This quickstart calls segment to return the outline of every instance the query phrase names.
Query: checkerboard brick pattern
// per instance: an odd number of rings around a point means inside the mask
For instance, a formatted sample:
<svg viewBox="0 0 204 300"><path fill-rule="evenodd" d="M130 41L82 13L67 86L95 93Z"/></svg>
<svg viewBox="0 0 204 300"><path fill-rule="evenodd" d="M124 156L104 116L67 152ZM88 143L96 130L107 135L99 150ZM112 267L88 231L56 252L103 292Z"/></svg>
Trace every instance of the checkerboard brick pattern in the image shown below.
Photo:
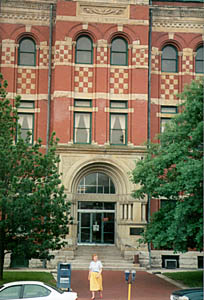
<svg viewBox="0 0 204 300"><path fill-rule="evenodd" d="M182 64L183 72L187 74L190 73L194 72L193 71L193 56L189 55L183 55Z"/></svg>
<svg viewBox="0 0 204 300"><path fill-rule="evenodd" d="M148 49L144 48L133 48L132 55L132 65L135 66L139 66L141 67L148 66Z"/></svg>
<svg viewBox="0 0 204 300"><path fill-rule="evenodd" d="M15 60L15 51L14 47L9 46L2 44L2 51L1 60L1 64L14 64Z"/></svg>
<svg viewBox="0 0 204 300"><path fill-rule="evenodd" d="M93 69L89 67L75 67L74 84L74 88L75 92L92 93L93 89Z"/></svg>
<svg viewBox="0 0 204 300"><path fill-rule="evenodd" d="M154 71L159 71L159 57L161 56L153 54L152 53L151 60L151 70Z"/></svg>
<svg viewBox="0 0 204 300"><path fill-rule="evenodd" d="M177 99L176 95L178 94L179 90L179 82L178 75L162 75L161 78L161 98L167 100L175 100Z"/></svg>
<svg viewBox="0 0 204 300"><path fill-rule="evenodd" d="M49 50L47 46L45 49L45 47L41 49L40 50L39 65L42 66L48 66L49 54Z"/></svg>
<svg viewBox="0 0 204 300"><path fill-rule="evenodd" d="M17 93L20 94L35 94L36 92L36 71L35 69L23 68L18 68L17 75Z"/></svg>
<svg viewBox="0 0 204 300"><path fill-rule="evenodd" d="M107 52L108 54L107 48L103 47L98 47L97 50L97 64L106 64L107 62Z"/></svg>
<svg viewBox="0 0 204 300"><path fill-rule="evenodd" d="M116 68L114 68L110 70L110 93L113 94L128 94L128 70L124 69Z"/></svg>
<svg viewBox="0 0 204 300"><path fill-rule="evenodd" d="M72 47L68 45L60 44L59 46L58 43L55 47L55 64L60 63L71 63L72 59Z"/></svg>

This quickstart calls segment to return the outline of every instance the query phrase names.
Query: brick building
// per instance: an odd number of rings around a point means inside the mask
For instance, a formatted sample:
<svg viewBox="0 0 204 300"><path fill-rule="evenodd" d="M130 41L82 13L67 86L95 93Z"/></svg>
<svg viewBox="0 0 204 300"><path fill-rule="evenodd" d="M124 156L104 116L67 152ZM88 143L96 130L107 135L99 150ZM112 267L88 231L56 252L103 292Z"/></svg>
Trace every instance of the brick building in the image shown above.
<svg viewBox="0 0 204 300"><path fill-rule="evenodd" d="M149 138L153 139L157 133L163 130L165 125L177 112L178 100L175 95L182 91L185 84L204 74L203 51L203 24L204 8L201 0L159 1L133 0L26 0L8 0L0 3L0 69L9 85L8 96L12 99L19 93L22 98L19 114L23 135L29 130L32 134L31 144L41 137L46 148L47 136L54 130L60 140L58 150L61 160L59 167L67 195L72 204L71 212L74 219L73 225L69 225L68 244L67 248L60 251L56 256L72 258L78 245L85 244L115 244L126 258L131 258L138 253L141 265L145 266L149 263L147 247L136 249L138 239L147 221L147 200L136 200L130 195L135 187L130 180L130 172L135 166L135 161L142 159L145 154L145 142ZM183 267L197 267L199 255L196 251L179 255L179 265ZM173 251L152 251L152 265L156 267L164 265L164 257L172 258ZM151 212L157 211L165 200L151 199ZM56 261L51 261L50 266L56 266Z"/></svg>

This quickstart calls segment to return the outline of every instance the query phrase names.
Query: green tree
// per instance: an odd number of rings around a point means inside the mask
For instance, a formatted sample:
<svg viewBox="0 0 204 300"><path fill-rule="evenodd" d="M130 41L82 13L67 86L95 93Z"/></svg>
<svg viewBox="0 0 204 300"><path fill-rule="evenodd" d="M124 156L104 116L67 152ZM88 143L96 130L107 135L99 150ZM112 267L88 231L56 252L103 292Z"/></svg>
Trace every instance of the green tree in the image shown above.
<svg viewBox="0 0 204 300"><path fill-rule="evenodd" d="M24 255L27 259L34 258L38 258L43 259L50 258L49 251L59 249L65 245L65 238L68 228L70 205L66 200L66 196L60 178L58 171L59 158L55 153L57 142L53 134L50 140L49 148L46 154L42 154L42 146L40 140L33 145L29 145L30 138L29 133L25 142L21 137L17 111L20 101L20 97L16 98L13 104L7 99L6 92L7 83L0 74L0 280L2 279L5 254L10 252L14 255Z"/></svg>
<svg viewBox="0 0 204 300"><path fill-rule="evenodd" d="M137 163L132 175L132 179L134 183L139 184L139 189L133 193L135 198L144 198L146 194L150 194L150 198L171 200L166 201L167 205L163 206L159 211L154 213L140 241L152 243L155 249L172 249L176 252L180 251L185 253L190 248L194 248L200 251L203 249L203 233L202 229L203 225L203 189L202 185L203 171L203 82L193 82L186 87L180 97L184 100L181 109L181 113L176 116L166 127L163 133L158 136L160 143L150 144L145 159Z"/></svg>

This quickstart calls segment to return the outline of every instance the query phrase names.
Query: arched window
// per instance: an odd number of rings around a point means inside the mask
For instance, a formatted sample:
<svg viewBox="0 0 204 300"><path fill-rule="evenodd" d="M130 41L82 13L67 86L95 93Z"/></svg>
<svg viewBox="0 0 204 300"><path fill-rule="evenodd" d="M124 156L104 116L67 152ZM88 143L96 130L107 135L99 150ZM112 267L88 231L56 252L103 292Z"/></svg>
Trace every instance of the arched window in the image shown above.
<svg viewBox="0 0 204 300"><path fill-rule="evenodd" d="M91 39L87 36L81 36L77 39L76 44L76 55L75 62L78 64L92 64L93 58L93 44Z"/></svg>
<svg viewBox="0 0 204 300"><path fill-rule="evenodd" d="M111 65L124 65L124 66L128 65L128 47L127 42L125 39L121 38L114 38L111 44Z"/></svg>
<svg viewBox="0 0 204 300"><path fill-rule="evenodd" d="M20 41L19 45L18 56L18 65L27 66L35 66L36 64L36 45L32 38L24 38Z"/></svg>
<svg viewBox="0 0 204 300"><path fill-rule="evenodd" d="M78 186L77 192L80 193L87 193L106 194L115 194L115 187L110 177L103 173L95 172L94 172L83 177L80 182Z"/></svg>
<svg viewBox="0 0 204 300"><path fill-rule="evenodd" d="M201 46L197 49L196 53L195 62L195 72L198 73L202 73L203 75L204 71L204 47L202 46Z"/></svg>
<svg viewBox="0 0 204 300"><path fill-rule="evenodd" d="M161 68L162 72L169 72L173 73L178 72L178 53L177 49L174 46L170 45L166 45L162 50L162 57Z"/></svg>

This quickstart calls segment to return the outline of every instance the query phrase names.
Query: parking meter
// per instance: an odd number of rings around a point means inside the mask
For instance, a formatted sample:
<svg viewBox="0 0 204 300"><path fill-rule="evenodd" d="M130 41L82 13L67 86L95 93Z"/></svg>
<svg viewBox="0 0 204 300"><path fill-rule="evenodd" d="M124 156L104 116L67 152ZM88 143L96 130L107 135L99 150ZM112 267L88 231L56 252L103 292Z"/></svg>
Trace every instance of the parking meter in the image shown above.
<svg viewBox="0 0 204 300"><path fill-rule="evenodd" d="M132 282L136 281L135 280L136 275L136 271L134 270L131 271L132 275Z"/></svg>
<svg viewBox="0 0 204 300"><path fill-rule="evenodd" d="M128 283L129 279L130 271L129 270L125 270L125 279Z"/></svg>
<svg viewBox="0 0 204 300"><path fill-rule="evenodd" d="M71 264L67 263L63 263L59 262L58 264L57 281L57 287L63 290L67 290L70 291L71 289Z"/></svg>

